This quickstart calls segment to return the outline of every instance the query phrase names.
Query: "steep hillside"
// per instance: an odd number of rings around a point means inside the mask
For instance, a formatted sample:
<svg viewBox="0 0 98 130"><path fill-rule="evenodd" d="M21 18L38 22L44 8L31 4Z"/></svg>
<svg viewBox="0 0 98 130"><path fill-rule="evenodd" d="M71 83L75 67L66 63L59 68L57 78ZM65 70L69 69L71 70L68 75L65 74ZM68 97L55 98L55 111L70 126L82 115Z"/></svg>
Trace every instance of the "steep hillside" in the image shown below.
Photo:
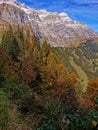
<svg viewBox="0 0 98 130"><path fill-rule="evenodd" d="M76 44L72 46L63 48L54 48L54 50L55 50L58 55L59 53L60 58L61 58L64 65L65 65L69 72L73 72L72 71L76 72L81 80L86 81L91 78L96 77L98 77L98 42L97 40L93 41L87 40L89 41L84 42L80 44Z"/></svg>
<svg viewBox="0 0 98 130"><path fill-rule="evenodd" d="M87 81L87 75L82 68L78 62L74 62L74 58L82 58L88 61L93 58L94 60L94 55L97 57L94 52L98 52L96 44L90 41L84 44L77 46L76 50L71 48L53 48L44 40L39 43L39 42L35 36L23 30L23 28L18 26L14 28L10 25L9 29L3 32L1 39L0 48L0 129L5 130L60 130L64 129L73 130L92 130L97 128L98 114L98 98L97 100L98 92L98 78L93 78L89 80L85 91L84 90L85 87L82 80L81 85L77 75L83 75L82 79ZM77 74L68 72L72 70L69 69L73 66L72 72L75 68ZM88 48L88 53L85 53L85 48L87 52L88 43L91 48ZM83 53L83 57L78 54L78 51ZM92 56L88 55L91 50ZM97 71L97 62L95 62L96 66ZM93 61L88 62L93 64ZM67 67L67 70L64 65L64 63Z"/></svg>
<svg viewBox="0 0 98 130"><path fill-rule="evenodd" d="M73 20L65 13L60 14L56 13L48 12L44 10L38 10L32 9L20 3L15 0L0 0L0 130L98 130L98 34L92 30L86 25L82 23Z"/></svg>

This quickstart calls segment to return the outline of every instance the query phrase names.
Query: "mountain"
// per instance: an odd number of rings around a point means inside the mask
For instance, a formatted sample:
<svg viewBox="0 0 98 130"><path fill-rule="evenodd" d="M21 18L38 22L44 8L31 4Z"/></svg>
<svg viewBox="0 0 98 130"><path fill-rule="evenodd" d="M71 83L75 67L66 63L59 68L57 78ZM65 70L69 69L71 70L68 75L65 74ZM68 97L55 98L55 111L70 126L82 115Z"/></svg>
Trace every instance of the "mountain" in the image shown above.
<svg viewBox="0 0 98 130"><path fill-rule="evenodd" d="M72 20L66 13L61 13L59 14L55 12L48 12L45 10L36 10L28 7L23 4L20 3L15 0L0 0L0 28L2 28L2 29L9 24L20 25L25 27L26 26L30 28L30 32L35 34L38 39L46 39L52 46L56 47L69 45L74 43L83 41L86 39L95 39L97 36L98 38L98 33L97 33L92 30L86 25L83 23Z"/></svg>
<svg viewBox="0 0 98 130"><path fill-rule="evenodd" d="M67 14L63 13L60 14L48 12L44 10L37 11L17 2L16 0L0 0L0 130L98 130L98 64L98 44L97 33L96 33L90 29L84 24L71 20Z"/></svg>
<svg viewBox="0 0 98 130"><path fill-rule="evenodd" d="M73 72L77 73L77 74L81 80L86 81L91 78L97 76L98 76L98 63L97 65L98 57L98 47L98 42L97 37L98 39L98 34L90 29L88 26L82 23L75 21L74 21L65 13L61 13L59 14L55 12L54 13L50 12L48 12L45 10L36 10L28 7L23 4L20 3L15 0L1 0L0 3L0 31L7 28L10 24L14 26L15 25L19 25L21 26L32 34L36 34L37 39L44 41L41 39L46 39L52 46L57 48L53 48L60 58L61 58L62 62L70 73L73 71ZM68 45L68 48L64 47Z"/></svg>

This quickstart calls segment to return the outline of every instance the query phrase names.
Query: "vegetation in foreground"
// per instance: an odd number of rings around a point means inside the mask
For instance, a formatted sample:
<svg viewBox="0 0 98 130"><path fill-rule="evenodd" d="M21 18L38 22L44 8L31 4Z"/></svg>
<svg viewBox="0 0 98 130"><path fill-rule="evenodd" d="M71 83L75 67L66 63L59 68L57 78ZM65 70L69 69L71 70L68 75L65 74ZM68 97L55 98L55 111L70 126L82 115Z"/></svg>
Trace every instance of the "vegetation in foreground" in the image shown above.
<svg viewBox="0 0 98 130"><path fill-rule="evenodd" d="M22 30L19 26L15 29L10 26L9 30L3 34L0 46L0 129L3 130L97 130L98 128L98 77L94 77L88 81L87 87L85 91L84 90L82 83L80 83L79 78L74 72L69 72L62 63L58 53L56 53L52 47L45 41L39 43L34 35L32 36L27 32Z"/></svg>

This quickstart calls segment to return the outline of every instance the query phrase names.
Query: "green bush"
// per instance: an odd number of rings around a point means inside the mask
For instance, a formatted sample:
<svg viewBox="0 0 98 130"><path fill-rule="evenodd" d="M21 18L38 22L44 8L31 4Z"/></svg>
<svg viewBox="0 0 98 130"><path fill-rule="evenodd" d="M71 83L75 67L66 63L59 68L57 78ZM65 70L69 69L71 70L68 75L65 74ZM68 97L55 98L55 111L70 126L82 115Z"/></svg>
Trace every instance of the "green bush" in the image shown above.
<svg viewBox="0 0 98 130"><path fill-rule="evenodd" d="M56 130L54 126L54 120L52 119L48 119L44 121L43 121L41 125L37 130Z"/></svg>
<svg viewBox="0 0 98 130"><path fill-rule="evenodd" d="M13 101L14 100L20 99L25 90L22 86L14 82L8 81L6 80L3 84L4 88L3 86L3 89L9 99Z"/></svg>
<svg viewBox="0 0 98 130"><path fill-rule="evenodd" d="M3 130L5 130L10 119L10 112L9 101L6 97L2 89L0 89L0 128Z"/></svg>

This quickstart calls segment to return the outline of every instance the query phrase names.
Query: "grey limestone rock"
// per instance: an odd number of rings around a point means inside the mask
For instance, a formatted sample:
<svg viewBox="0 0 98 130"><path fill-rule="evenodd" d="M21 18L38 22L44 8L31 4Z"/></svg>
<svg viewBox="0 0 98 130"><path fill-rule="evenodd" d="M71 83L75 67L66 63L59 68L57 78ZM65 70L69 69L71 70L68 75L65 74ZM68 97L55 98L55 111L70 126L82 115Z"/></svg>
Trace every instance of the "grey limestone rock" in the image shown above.
<svg viewBox="0 0 98 130"><path fill-rule="evenodd" d="M89 28L86 24L76 21L72 20L66 13L61 13L59 14L55 12L48 12L45 10L36 10L28 7L23 4L20 3L15 0L0 0L0 18L3 21L5 21L11 24L13 24L25 26L29 26L32 28L32 32L40 39L43 38L47 40L52 46L66 46L72 44L76 42L79 42L86 39L92 39L98 37L98 33L95 32ZM1 20L0 19L0 24L1 24Z"/></svg>

